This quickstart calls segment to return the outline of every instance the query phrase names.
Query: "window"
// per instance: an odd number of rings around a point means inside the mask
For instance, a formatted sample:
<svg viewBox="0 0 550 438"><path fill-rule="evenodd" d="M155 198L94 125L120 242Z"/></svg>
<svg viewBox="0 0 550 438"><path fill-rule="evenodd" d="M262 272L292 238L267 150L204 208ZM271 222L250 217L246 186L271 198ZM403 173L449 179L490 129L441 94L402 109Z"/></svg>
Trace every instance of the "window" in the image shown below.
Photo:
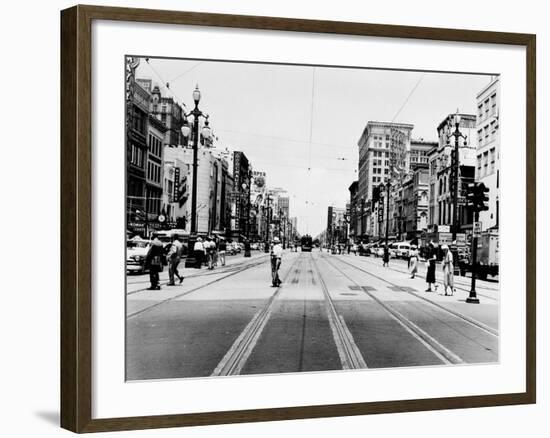
<svg viewBox="0 0 550 438"><path fill-rule="evenodd" d="M496 113L496 93L492 94L490 99L491 101L491 115L495 115Z"/></svg>
<svg viewBox="0 0 550 438"><path fill-rule="evenodd" d="M478 129L478 145L481 146L483 145L483 132L481 128L479 131Z"/></svg>
<svg viewBox="0 0 550 438"><path fill-rule="evenodd" d="M495 170L495 148L492 148L490 151L490 174L493 174Z"/></svg>
<svg viewBox="0 0 550 438"><path fill-rule="evenodd" d="M480 104L478 106L478 116L480 120L483 118L483 106L484 105Z"/></svg>

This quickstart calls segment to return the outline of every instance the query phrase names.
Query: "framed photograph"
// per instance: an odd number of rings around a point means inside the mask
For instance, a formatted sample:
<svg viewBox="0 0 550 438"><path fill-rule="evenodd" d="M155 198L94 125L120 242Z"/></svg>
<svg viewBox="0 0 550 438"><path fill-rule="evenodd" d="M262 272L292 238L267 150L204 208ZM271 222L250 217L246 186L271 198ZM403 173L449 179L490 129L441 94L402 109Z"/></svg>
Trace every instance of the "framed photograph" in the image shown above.
<svg viewBox="0 0 550 438"><path fill-rule="evenodd" d="M535 35L404 26L88 6L76 6L61 12L61 306L61 426L77 433L536 403L535 125Z"/></svg>

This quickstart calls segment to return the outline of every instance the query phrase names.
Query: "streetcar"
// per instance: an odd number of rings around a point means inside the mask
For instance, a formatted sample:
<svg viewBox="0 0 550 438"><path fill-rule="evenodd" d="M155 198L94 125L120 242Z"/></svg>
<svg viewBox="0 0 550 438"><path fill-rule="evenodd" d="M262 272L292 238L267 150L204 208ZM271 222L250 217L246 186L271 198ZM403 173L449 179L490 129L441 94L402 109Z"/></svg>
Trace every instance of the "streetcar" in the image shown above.
<svg viewBox="0 0 550 438"><path fill-rule="evenodd" d="M312 237L308 235L306 235L301 238L301 248L302 252L311 252L312 250Z"/></svg>

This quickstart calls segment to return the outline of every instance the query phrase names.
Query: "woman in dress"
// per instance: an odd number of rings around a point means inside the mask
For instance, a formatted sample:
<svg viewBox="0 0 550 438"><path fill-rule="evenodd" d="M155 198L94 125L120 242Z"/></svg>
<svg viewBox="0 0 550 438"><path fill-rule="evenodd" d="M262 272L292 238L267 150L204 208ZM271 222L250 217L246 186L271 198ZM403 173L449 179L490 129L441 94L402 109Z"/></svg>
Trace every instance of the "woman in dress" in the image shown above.
<svg viewBox="0 0 550 438"><path fill-rule="evenodd" d="M436 278L435 279L436 259L435 247L433 243L434 242L430 242L428 246L427 257L426 256L427 264L427 268L426 281L428 285L426 292L432 292L432 284L435 284Z"/></svg>
<svg viewBox="0 0 550 438"><path fill-rule="evenodd" d="M443 245L442 249L443 249L444 253L443 260L443 282L445 291L445 295L453 295L454 283L454 268L453 257L452 253L447 245ZM450 294L446 293L448 288L450 289Z"/></svg>
<svg viewBox="0 0 550 438"><path fill-rule="evenodd" d="M411 276L411 279L414 279L416 274L418 270L418 251L415 246L410 250L409 264Z"/></svg>

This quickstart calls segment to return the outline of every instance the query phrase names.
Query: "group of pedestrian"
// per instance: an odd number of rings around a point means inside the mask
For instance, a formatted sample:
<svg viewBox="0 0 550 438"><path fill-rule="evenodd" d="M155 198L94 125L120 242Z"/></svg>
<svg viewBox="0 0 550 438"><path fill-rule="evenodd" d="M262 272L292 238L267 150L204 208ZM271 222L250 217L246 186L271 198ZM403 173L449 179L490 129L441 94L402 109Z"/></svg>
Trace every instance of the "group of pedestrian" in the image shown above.
<svg viewBox="0 0 550 438"><path fill-rule="evenodd" d="M454 266L453 255L448 245L443 245L441 248L443 252L442 266L443 270L443 280L444 292L446 296L454 294ZM426 276L426 282L428 285L426 292L432 292L432 286L433 284L437 290L436 277L436 266L437 256L435 246L432 241L428 246L428 252L426 258L427 271ZM418 255L417 257L416 266L418 262ZM414 274L410 277L414 279ZM416 274L416 267L414 272Z"/></svg>
<svg viewBox="0 0 550 438"><path fill-rule="evenodd" d="M166 285L171 286L175 286L175 277L177 277L180 284L183 282L184 277L179 274L178 268L182 255L183 249L183 245L180 241L178 235L174 234L169 245L165 248L158 236L154 236L145 259L145 267L149 270L150 284L149 290L161 290L159 274L163 270L163 266L168 265L169 281Z"/></svg>
<svg viewBox="0 0 550 438"><path fill-rule="evenodd" d="M213 270L218 264L220 261L221 266L225 266L226 258L227 243L225 239L221 237L217 237L207 236L204 240L200 237L197 238L193 248L193 253L195 260L195 268L200 269L203 265L207 266L209 270Z"/></svg>

